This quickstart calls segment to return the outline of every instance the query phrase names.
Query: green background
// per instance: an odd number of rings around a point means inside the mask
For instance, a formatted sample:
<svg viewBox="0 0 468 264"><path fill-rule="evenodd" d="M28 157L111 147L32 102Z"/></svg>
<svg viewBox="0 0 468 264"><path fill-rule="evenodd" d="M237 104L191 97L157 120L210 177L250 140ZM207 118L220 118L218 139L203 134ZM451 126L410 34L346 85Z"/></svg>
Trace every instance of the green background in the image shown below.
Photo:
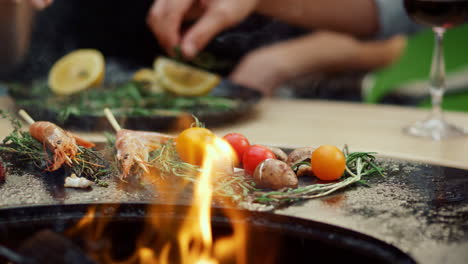
<svg viewBox="0 0 468 264"><path fill-rule="evenodd" d="M428 80L429 75L434 43L434 35L431 29L426 29L414 35L409 36L407 46L401 58L395 63L389 67L379 70L373 74L374 82L372 89L364 98L367 103L378 103L382 98L390 93L401 85L408 82L418 80ZM468 66L468 25L459 27L448 30L444 39L444 49L446 66L446 70L449 78L451 72L458 71ZM459 92L447 94L444 98L443 106L445 110L468 111L468 90ZM430 103L429 99L425 99L420 104L421 107L429 107Z"/></svg>

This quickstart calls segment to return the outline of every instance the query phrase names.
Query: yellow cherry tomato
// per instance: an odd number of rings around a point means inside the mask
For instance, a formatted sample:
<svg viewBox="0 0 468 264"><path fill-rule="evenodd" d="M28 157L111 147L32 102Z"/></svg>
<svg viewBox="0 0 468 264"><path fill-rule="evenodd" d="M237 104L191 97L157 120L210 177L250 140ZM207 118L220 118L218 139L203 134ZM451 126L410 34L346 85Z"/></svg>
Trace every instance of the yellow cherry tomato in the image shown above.
<svg viewBox="0 0 468 264"><path fill-rule="evenodd" d="M346 159L342 151L335 146L327 145L323 145L318 148L313 152L311 156L311 160L312 170L315 176L320 179L326 181L331 181L339 179L343 174L345 170L346 163Z"/></svg>
<svg viewBox="0 0 468 264"><path fill-rule="evenodd" d="M209 130L205 128L195 127L191 127L181 132L178 136L176 140L176 150L181 159L185 162L195 165L199 166L202 164L206 145L213 141L215 135Z"/></svg>

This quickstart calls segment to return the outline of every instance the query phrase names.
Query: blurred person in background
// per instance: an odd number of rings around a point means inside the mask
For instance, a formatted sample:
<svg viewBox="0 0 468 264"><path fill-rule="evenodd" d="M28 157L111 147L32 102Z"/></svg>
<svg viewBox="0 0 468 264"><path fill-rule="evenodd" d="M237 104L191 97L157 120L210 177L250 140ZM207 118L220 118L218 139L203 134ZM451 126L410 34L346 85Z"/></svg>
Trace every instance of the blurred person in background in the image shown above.
<svg viewBox="0 0 468 264"><path fill-rule="evenodd" d="M249 53L244 57L230 75L230 79L237 83L256 89L267 95L273 94L276 88L288 81L312 73L330 73L346 71L369 71L392 64L399 57L405 46L406 39L401 36L386 38L399 30L389 33L387 28L377 30L381 21L385 27L392 23L388 17L400 12L404 15L401 4L389 5L384 3L394 3L402 1L382 0L383 4L377 8L373 0L343 1L338 0L328 1L315 1L293 0L285 4L277 0L156 0L148 13L147 22L163 48L172 55L175 46L180 44L185 57L192 58L208 44L211 39L220 32L241 22L250 14L254 12L276 18L290 24L310 29L327 29L327 31L318 31L293 39L265 46ZM41 10L50 4L53 0L27 0ZM183 34L181 28L184 20L198 20ZM390 9L393 13L379 20L377 14L378 10ZM377 39L370 40L371 36Z"/></svg>
<svg viewBox="0 0 468 264"><path fill-rule="evenodd" d="M264 47L250 53L243 58L230 77L233 81L259 90L268 95L282 83L300 76L316 72L330 72L356 70L371 70L389 65L395 61L404 49L406 41L403 36L392 37L399 33L412 33L420 27L410 21L403 8L403 1L389 0L357 0L353 1L333 0L292 0L288 1L274 0L178 0L157 0L153 5L148 16L148 23L162 46L171 54L175 45L181 45L183 53L190 58L195 56L218 33L239 23L253 12L273 17L291 24L310 29L324 29L329 31L315 32L305 36ZM181 26L184 20L190 20L197 18L196 22L188 30L181 32Z"/></svg>

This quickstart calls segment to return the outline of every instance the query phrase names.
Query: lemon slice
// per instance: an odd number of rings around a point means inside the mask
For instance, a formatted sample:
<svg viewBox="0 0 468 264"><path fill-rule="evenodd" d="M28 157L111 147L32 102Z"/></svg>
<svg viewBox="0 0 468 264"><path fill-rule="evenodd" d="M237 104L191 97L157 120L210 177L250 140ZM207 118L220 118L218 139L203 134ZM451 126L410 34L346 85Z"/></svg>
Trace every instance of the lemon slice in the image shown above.
<svg viewBox="0 0 468 264"><path fill-rule="evenodd" d="M134 73L132 79L137 82L142 82L146 84L148 84L149 85L144 87L149 87L149 90L154 93L160 93L164 91L161 87L157 81L156 76L156 74L153 69L147 68L143 68Z"/></svg>
<svg viewBox="0 0 468 264"><path fill-rule="evenodd" d="M49 74L48 82L51 89L55 94L62 95L68 95L79 92L93 86L99 85L104 79L105 64L104 57L100 51L92 49L80 49L72 52L59 59L53 66Z"/></svg>
<svg viewBox="0 0 468 264"><path fill-rule="evenodd" d="M167 91L182 96L197 96L204 95L210 92L213 88L217 86L221 80L219 76L175 61L164 57L158 57L155 61L154 66L158 83Z"/></svg>
<svg viewBox="0 0 468 264"><path fill-rule="evenodd" d="M146 68L142 68L135 72L132 78L134 81L141 82L146 82L151 83L156 81L155 71L154 73L153 69L147 68Z"/></svg>

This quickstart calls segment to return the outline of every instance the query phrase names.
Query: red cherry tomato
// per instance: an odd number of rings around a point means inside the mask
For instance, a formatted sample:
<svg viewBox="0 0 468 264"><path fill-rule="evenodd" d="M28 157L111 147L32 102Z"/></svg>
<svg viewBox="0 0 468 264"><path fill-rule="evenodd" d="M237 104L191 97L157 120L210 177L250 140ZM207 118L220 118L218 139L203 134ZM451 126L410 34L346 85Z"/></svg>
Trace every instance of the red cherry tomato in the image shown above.
<svg viewBox="0 0 468 264"><path fill-rule="evenodd" d="M245 171L250 175L252 175L258 165L263 161L267 159L276 159L275 155L272 151L265 147L260 145L253 145L244 153L243 160L243 166Z"/></svg>
<svg viewBox="0 0 468 264"><path fill-rule="evenodd" d="M223 137L232 147L235 151L237 155L238 161L239 163L242 162L243 156L245 152L249 149L250 145L250 144L247 138L243 135L239 133L229 133Z"/></svg>

